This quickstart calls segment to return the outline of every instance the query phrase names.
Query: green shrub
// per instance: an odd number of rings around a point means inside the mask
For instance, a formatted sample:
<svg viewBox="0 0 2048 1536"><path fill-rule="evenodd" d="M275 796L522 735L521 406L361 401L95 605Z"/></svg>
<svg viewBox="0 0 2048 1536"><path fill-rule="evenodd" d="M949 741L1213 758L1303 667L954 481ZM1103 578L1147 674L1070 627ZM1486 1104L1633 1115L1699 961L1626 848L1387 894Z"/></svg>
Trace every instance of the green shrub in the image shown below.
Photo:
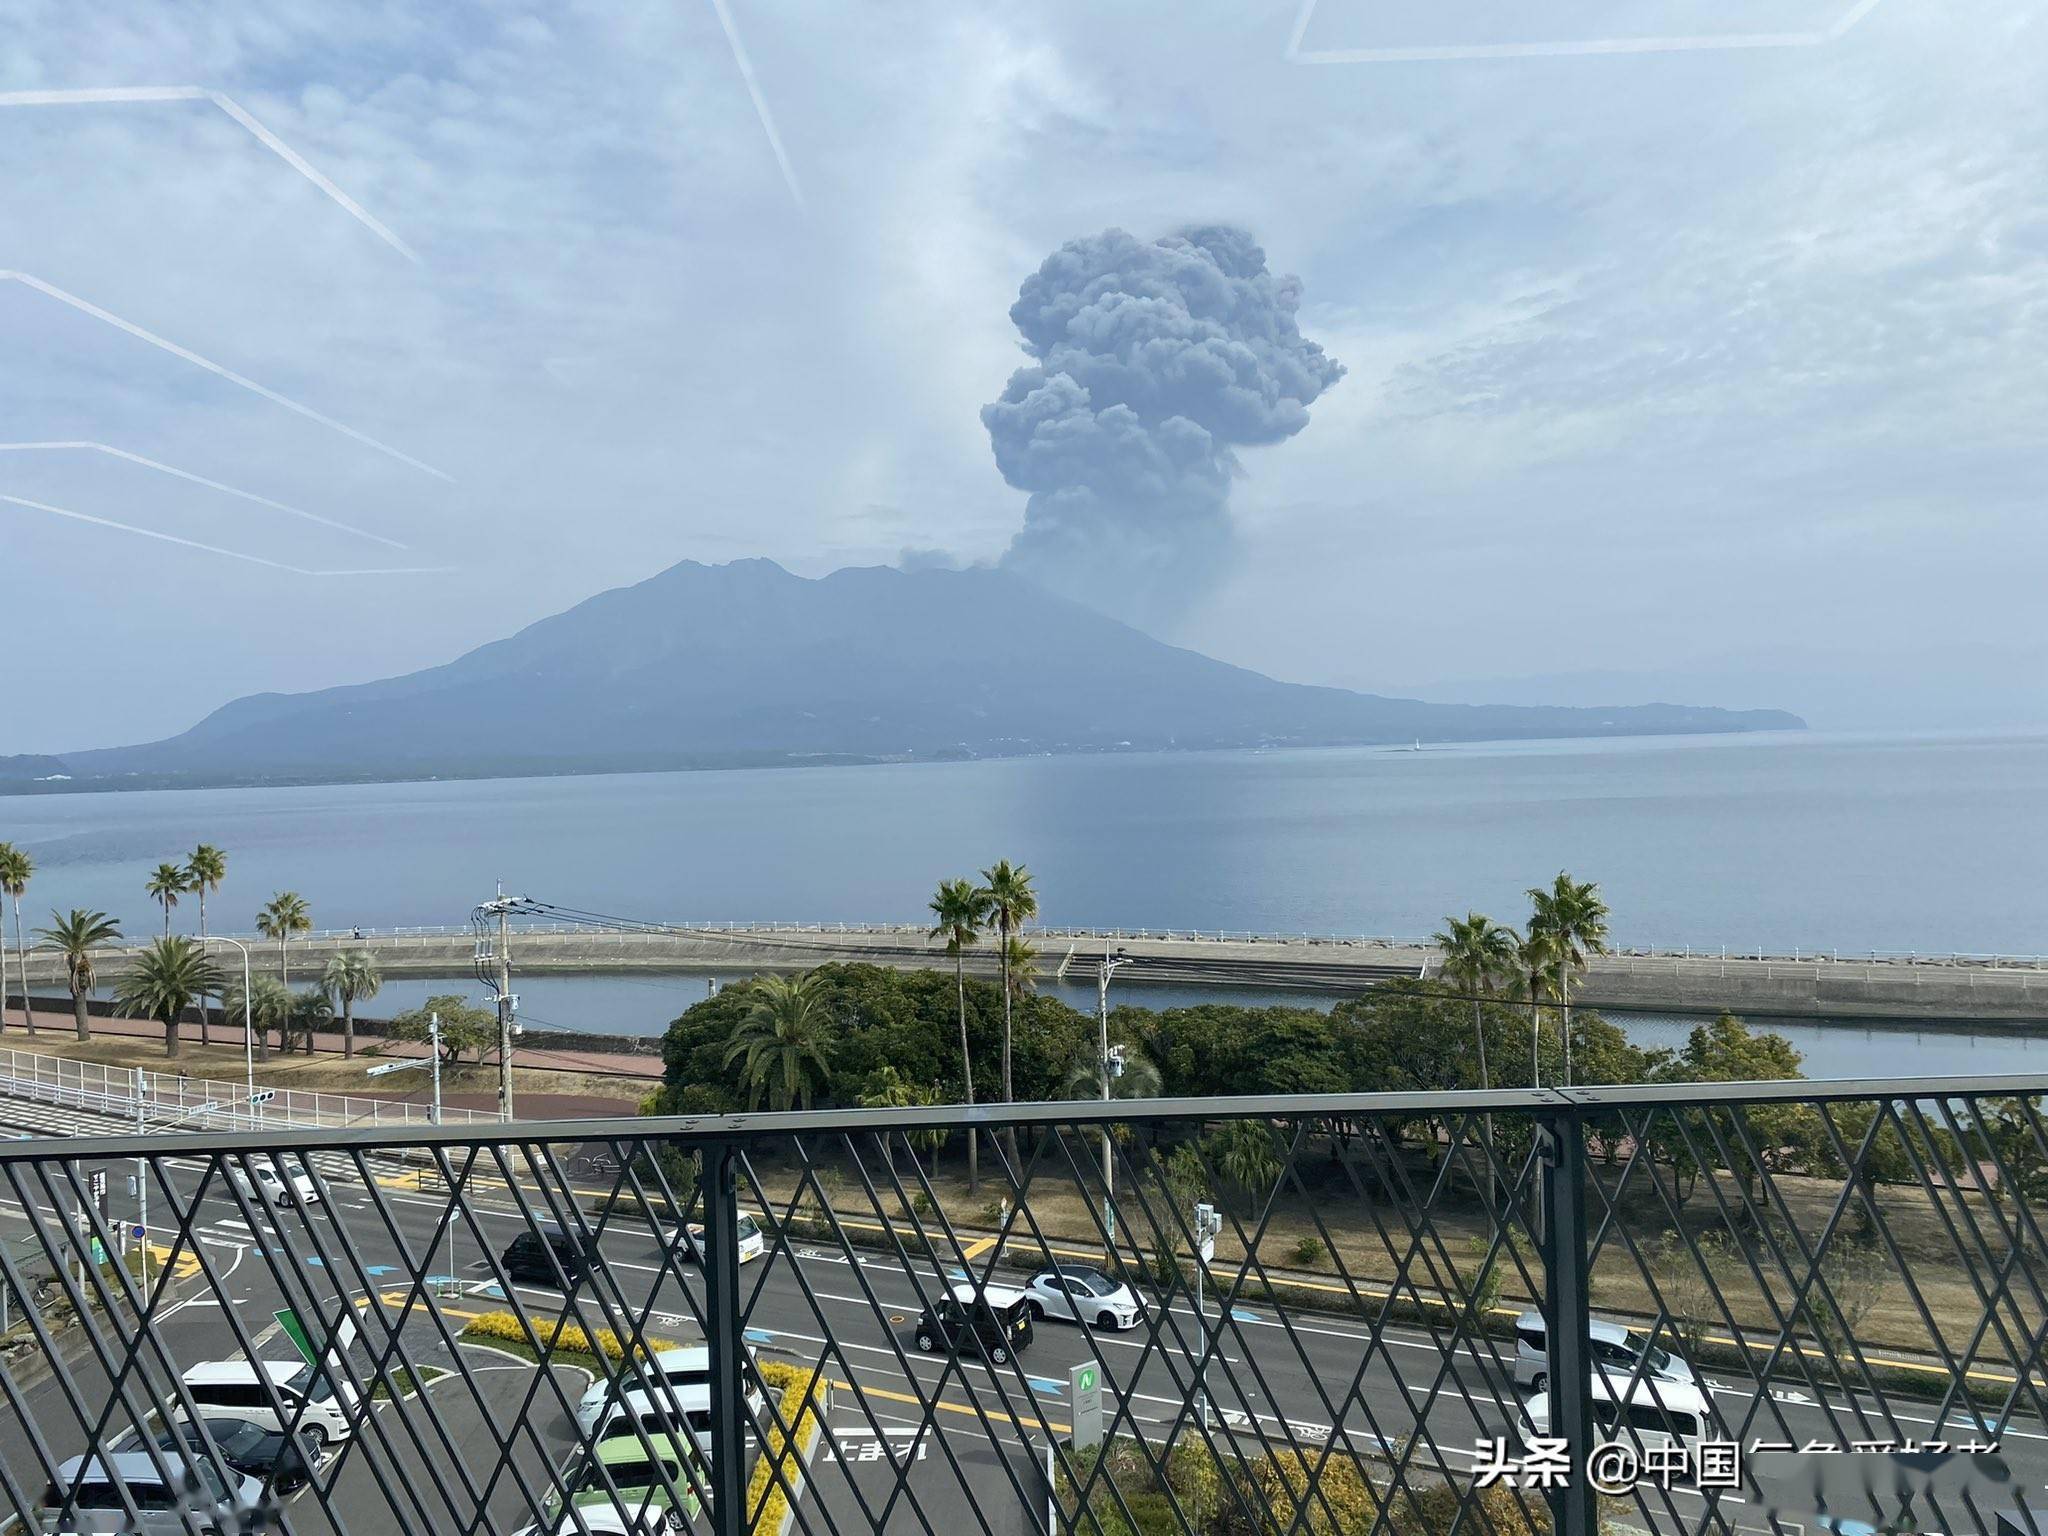
<svg viewBox="0 0 2048 1536"><path fill-rule="evenodd" d="M1327 1251L1325 1245L1319 1237L1312 1235L1301 1237L1293 1247L1292 1256L1296 1264L1301 1267L1318 1267L1323 1261Z"/></svg>

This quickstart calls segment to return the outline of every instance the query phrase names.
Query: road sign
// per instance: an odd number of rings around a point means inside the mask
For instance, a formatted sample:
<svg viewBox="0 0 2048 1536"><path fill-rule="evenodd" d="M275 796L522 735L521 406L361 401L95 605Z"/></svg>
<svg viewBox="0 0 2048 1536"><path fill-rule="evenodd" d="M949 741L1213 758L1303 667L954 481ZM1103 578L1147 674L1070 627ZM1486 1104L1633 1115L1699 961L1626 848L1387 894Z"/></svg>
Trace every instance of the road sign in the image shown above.
<svg viewBox="0 0 2048 1536"><path fill-rule="evenodd" d="M399 1061L379 1065L369 1068L365 1074L369 1077L375 1077L420 1066L424 1063L408 1061Z"/></svg>
<svg viewBox="0 0 2048 1536"><path fill-rule="evenodd" d="M104 1199L107 1188L107 1175L104 1169L92 1170L90 1186L92 1196L96 1201Z"/></svg>
<svg viewBox="0 0 2048 1536"><path fill-rule="evenodd" d="M1070 1367L1069 1398L1071 1406L1071 1446L1077 1450L1098 1446L1103 1440L1103 1416L1100 1368L1095 1362L1084 1362Z"/></svg>
<svg viewBox="0 0 2048 1536"><path fill-rule="evenodd" d="M140 1241L146 1239L146 1228L139 1224L131 1226L131 1235L133 1239Z"/></svg>
<svg viewBox="0 0 2048 1536"><path fill-rule="evenodd" d="M318 1364L318 1355L304 1325L292 1309L283 1309L274 1313L275 1319L309 1365Z"/></svg>

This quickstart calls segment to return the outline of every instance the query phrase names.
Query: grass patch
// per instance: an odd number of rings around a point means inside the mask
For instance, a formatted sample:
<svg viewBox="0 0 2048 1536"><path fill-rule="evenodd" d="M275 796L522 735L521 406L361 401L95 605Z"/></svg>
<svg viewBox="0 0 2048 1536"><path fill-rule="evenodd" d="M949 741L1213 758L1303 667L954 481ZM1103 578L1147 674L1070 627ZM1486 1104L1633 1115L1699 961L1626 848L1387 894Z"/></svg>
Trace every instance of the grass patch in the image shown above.
<svg viewBox="0 0 2048 1536"><path fill-rule="evenodd" d="M373 1383L370 1395L373 1401L382 1401L411 1395L452 1373L439 1367L423 1367L416 1375L411 1370L402 1367L389 1373L390 1383L380 1380Z"/></svg>

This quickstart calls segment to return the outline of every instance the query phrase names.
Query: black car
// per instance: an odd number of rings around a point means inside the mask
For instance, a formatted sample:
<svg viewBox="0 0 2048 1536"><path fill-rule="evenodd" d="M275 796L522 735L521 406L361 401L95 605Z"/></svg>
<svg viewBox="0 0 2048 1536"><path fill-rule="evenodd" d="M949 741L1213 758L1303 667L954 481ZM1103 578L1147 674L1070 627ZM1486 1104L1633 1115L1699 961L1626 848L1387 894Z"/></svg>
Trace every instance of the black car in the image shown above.
<svg viewBox="0 0 2048 1536"><path fill-rule="evenodd" d="M525 1232L513 1240L500 1258L509 1279L554 1285L559 1277L574 1282L584 1278L588 1270L588 1261L577 1241L566 1232L551 1230Z"/></svg>
<svg viewBox="0 0 2048 1536"><path fill-rule="evenodd" d="M980 1354L991 1364L1003 1364L1030 1344L1034 1332L1029 1299L1022 1292L995 1285L979 1290L964 1281L950 1286L949 1294L921 1312L914 1335L917 1348L928 1353L942 1348L955 1353L969 1351Z"/></svg>
<svg viewBox="0 0 2048 1536"><path fill-rule="evenodd" d="M222 1461L236 1472L262 1480L279 1493L290 1493L305 1485L326 1457L316 1441L302 1430L295 1446L285 1434L242 1419L207 1417L201 1423L181 1422L157 1431L154 1442L160 1450L204 1457L206 1436L210 1435ZM145 1450L143 1433L131 1432L115 1449L120 1452Z"/></svg>

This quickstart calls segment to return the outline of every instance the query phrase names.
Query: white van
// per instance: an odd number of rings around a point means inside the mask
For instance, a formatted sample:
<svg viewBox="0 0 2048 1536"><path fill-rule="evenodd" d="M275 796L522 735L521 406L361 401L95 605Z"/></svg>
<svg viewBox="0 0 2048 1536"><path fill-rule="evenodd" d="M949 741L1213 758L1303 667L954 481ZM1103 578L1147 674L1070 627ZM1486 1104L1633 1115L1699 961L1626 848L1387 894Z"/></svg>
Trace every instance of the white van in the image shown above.
<svg viewBox="0 0 2048 1536"><path fill-rule="evenodd" d="M247 1169L239 1165L231 1166L228 1173L229 1183L248 1200L260 1208L265 1197L277 1208L307 1207L324 1202L318 1182L308 1169L293 1167L283 1159L283 1173L268 1160L251 1157Z"/></svg>
<svg viewBox="0 0 2048 1536"><path fill-rule="evenodd" d="M1647 1331L1597 1319L1590 1321L1590 1339L1596 1374L1616 1377L1622 1384L1637 1376L1696 1387L1702 1384L1692 1364L1656 1344ZM1516 1386L1539 1392L1548 1389L1547 1328L1542 1313L1533 1310L1522 1313L1516 1324L1516 1351L1513 1369Z"/></svg>
<svg viewBox="0 0 2048 1536"><path fill-rule="evenodd" d="M1712 1434L1713 1418L1706 1395L1698 1386L1684 1383L1642 1380L1618 1399L1627 1383L1596 1375L1590 1379L1596 1440L1600 1443L1622 1442L1641 1452L1656 1446L1680 1445L1696 1456L1701 1441ZM1551 1434L1551 1400L1548 1392L1538 1392L1523 1408L1524 1427L1531 1436L1546 1437Z"/></svg>
<svg viewBox="0 0 2048 1536"><path fill-rule="evenodd" d="M684 1388L708 1390L711 1377L710 1351L702 1345L658 1351L653 1357L652 1368L626 1368L632 1373L615 1382L595 1379L580 1398L575 1416L579 1431L588 1437L595 1428L601 1413L622 1393L630 1393L641 1385L658 1388L661 1383L678 1390L678 1401ZM759 1379L753 1368L755 1351L748 1345L743 1373L750 1402L759 1402Z"/></svg>
<svg viewBox="0 0 2048 1536"><path fill-rule="evenodd" d="M296 1415L298 1430L322 1446L350 1437L361 1407L352 1388L335 1367L317 1376L312 1366L298 1362L264 1361L255 1364L238 1360L201 1364L186 1371L182 1382L201 1414L243 1419L267 1430L284 1431L287 1420ZM283 1420L271 1406L271 1399L257 1373L259 1363L286 1412Z"/></svg>

